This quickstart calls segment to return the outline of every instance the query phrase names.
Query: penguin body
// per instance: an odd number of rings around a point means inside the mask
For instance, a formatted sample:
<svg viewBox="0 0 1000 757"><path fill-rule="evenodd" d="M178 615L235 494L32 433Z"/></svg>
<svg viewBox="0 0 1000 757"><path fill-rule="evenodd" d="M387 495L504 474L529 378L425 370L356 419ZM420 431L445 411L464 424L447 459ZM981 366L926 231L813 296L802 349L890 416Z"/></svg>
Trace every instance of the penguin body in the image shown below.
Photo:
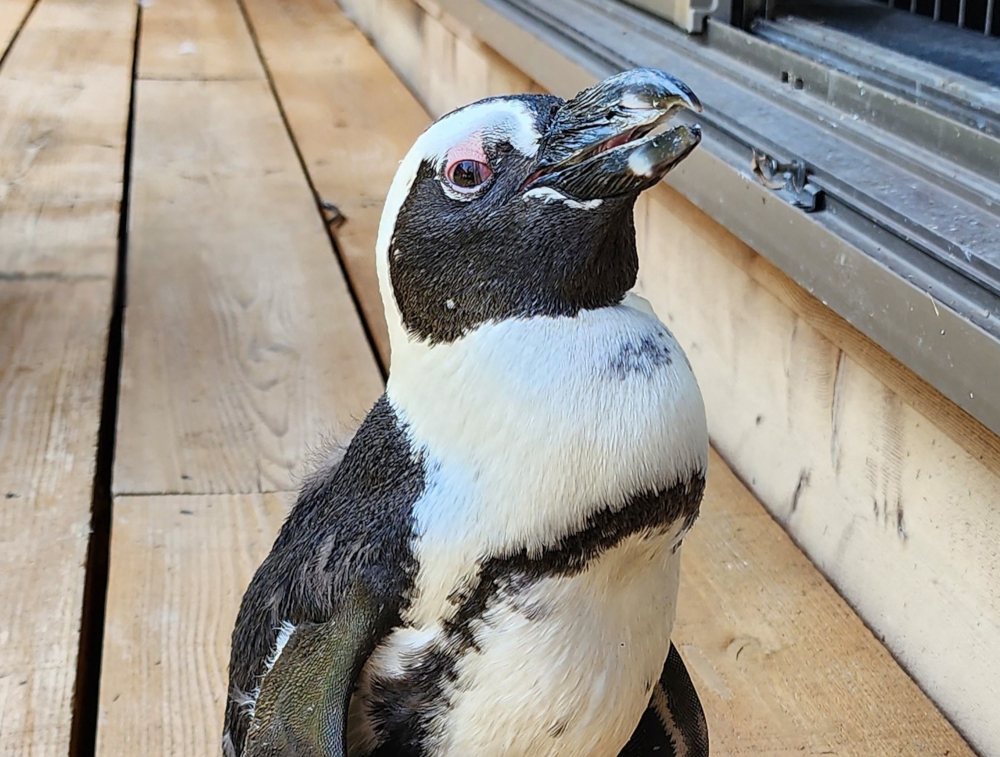
<svg viewBox="0 0 1000 757"><path fill-rule="evenodd" d="M666 744L669 753L707 754L707 736L698 700L670 640L678 583L681 540L697 516L705 479L708 445L704 406L691 367L670 332L630 289L637 270L631 208L634 198L697 145L697 133L682 126L663 138L644 135L678 105L698 103L684 86L659 72L638 71L607 80L567 103L548 96L494 99L460 109L429 128L402 162L387 199L376 253L391 339L392 365L387 388L344 453L310 480L246 594L234 632L224 746L228 757L331 754L355 757L635 757Z"/></svg>
<svg viewBox="0 0 1000 757"><path fill-rule="evenodd" d="M704 412L695 382L676 342L655 318L626 304L572 318L517 319L482 328L453 346L455 370L434 386L404 373L405 391L390 381L387 395L404 418L427 471L423 494L413 505L417 570L401 627L390 634L366 665L352 715L361 747L378 743L379 717L400 718L400 693L415 688L437 692L438 702L414 717L413 728L449 743L443 754L587 754L596 733L618 748L594 751L614 756L632 731L666 660L677 585L679 552L674 550L697 511L708 459Z"/></svg>

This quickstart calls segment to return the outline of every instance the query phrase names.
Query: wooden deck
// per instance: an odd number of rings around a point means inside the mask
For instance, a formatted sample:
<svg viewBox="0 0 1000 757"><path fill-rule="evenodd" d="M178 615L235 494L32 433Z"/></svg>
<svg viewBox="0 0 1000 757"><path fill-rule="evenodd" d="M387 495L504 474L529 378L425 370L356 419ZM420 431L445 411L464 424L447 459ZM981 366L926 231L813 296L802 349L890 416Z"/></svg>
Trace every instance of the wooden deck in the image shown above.
<svg viewBox="0 0 1000 757"><path fill-rule="evenodd" d="M0 756L218 755L229 637L240 595L288 509L304 459L324 434L347 434L380 392L388 355L372 255L381 199L401 155L428 121L422 108L330 0L0 0L0 496ZM715 755L972 755L967 745L716 455L702 518L687 541L676 637L707 709ZM348 221L331 233L322 202L335 203Z"/></svg>

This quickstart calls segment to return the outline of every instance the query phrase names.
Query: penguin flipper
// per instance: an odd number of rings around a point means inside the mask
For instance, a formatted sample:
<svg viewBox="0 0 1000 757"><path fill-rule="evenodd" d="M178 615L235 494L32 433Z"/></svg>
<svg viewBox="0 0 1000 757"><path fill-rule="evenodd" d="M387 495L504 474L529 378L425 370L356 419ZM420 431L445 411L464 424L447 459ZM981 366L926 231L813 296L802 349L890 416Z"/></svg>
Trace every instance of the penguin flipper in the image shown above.
<svg viewBox="0 0 1000 757"><path fill-rule="evenodd" d="M659 681L654 686L650 702L630 740L623 750L619 753L619 757L709 757L709 741L707 724L700 700L684 664L675 646L671 643L670 650Z"/></svg>
<svg viewBox="0 0 1000 757"><path fill-rule="evenodd" d="M392 610L376 599L374 593L359 584L348 595L336 614L326 622L300 624L294 631L261 683L247 736L244 757L346 757L346 725L349 703L358 677L366 661L391 624Z"/></svg>

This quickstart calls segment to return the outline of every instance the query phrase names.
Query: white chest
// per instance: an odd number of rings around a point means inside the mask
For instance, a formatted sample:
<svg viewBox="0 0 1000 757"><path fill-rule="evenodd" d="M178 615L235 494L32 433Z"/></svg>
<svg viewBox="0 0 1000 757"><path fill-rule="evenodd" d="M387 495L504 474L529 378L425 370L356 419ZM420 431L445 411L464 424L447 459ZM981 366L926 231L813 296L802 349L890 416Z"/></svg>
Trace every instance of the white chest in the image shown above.
<svg viewBox="0 0 1000 757"><path fill-rule="evenodd" d="M674 617L680 555L667 547L668 536L647 539L633 537L604 555L579 576L544 579L522 595L499 602L485 616L479 630L480 652L468 655L460 662L453 706L441 720L440 757L455 757L473 754L488 757L615 757L626 743L648 703L652 684L658 680L669 649L669 637Z"/></svg>
<svg viewBox="0 0 1000 757"><path fill-rule="evenodd" d="M481 560L519 548L538 553L567 534L578 532L596 510L620 506L638 493L662 489L707 467L708 441L704 406L695 378L679 345L654 315L626 305L566 318L539 318L484 326L461 341L394 357L388 396L409 425L413 446L424 451L428 474L427 486L414 511L419 538L417 592L421 600L412 620L424 624L448 615L450 595L459 580L474 574Z"/></svg>
<svg viewBox="0 0 1000 757"><path fill-rule="evenodd" d="M426 488L414 507L417 565L412 602L403 619L407 627L394 631L370 659L364 678L401 676L430 650L451 643L444 627L455 619L465 587L478 585L484 564L522 551L529 560L585 529L596 512L618 509L642 493L660 491L706 470L708 442L703 402L687 360L669 331L648 311L625 305L568 318L539 318L486 325L458 342L430 347L416 343L394 353L388 393L427 469ZM681 522L665 534L628 536L575 573L544 576L492 594L483 614L469 625L477 644L456 657L451 686L433 719L434 756L613 757L634 729L667 655L675 607L679 554L672 549L680 534ZM362 745L373 736L356 707L353 730Z"/></svg>
<svg viewBox="0 0 1000 757"><path fill-rule="evenodd" d="M454 679L444 690L445 704L431 722L428 747L433 757L615 757L629 738L648 703L651 686L659 677L668 652L675 609L680 552L670 549L677 533L651 537L633 536L601 556L578 575L542 579L520 592L500 593L472 628L477 645L457 660ZM404 675L408 665L442 642L442 625L395 630L369 662L369 672L384 676Z"/></svg>

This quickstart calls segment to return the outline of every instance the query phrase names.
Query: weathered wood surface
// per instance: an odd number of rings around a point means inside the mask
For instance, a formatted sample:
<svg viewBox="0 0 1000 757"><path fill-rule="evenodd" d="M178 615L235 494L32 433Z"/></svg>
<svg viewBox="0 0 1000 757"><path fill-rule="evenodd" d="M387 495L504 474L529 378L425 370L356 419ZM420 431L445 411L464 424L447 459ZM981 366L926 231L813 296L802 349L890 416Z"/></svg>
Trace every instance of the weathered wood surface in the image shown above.
<svg viewBox="0 0 1000 757"><path fill-rule="evenodd" d="M237 0L152 0L143 6L142 31L138 75L142 79L233 80L246 79L264 79L264 73Z"/></svg>
<svg viewBox="0 0 1000 757"><path fill-rule="evenodd" d="M718 458L713 456L703 517L685 542L679 617L675 635L703 699L712 732L714 756L836 754L849 757L950 755L971 757L971 751L830 586ZM274 495L117 498L102 688L99 757L137 752L148 757L218 753L230 635L241 594L285 515L285 501Z"/></svg>
<svg viewBox="0 0 1000 757"><path fill-rule="evenodd" d="M933 401L932 390L789 281L774 268L669 189L662 186L636 214L646 240L640 264L641 288L685 344L706 398L713 443L752 490L854 606L897 657L984 753L1000 755L1000 654L1000 479L982 459L990 453L972 454L948 434L956 429L938 425L920 411L931 405L959 420L943 397ZM967 445L978 430L966 423Z"/></svg>
<svg viewBox="0 0 1000 757"><path fill-rule="evenodd" d="M297 486L295 470L324 434L356 425L381 391L380 376L303 173L266 82L139 81L137 92L128 288L115 479L115 493L206 493L287 490Z"/></svg>
<svg viewBox="0 0 1000 757"><path fill-rule="evenodd" d="M292 2L249 0L245 4L291 129L317 191L324 200L335 205L347 220L334 231L342 258L355 290L376 293L374 297L361 297L361 307L378 346L383 364L388 365L389 349L382 304L379 298L374 250L383 201L400 160L429 121L425 112L361 33L327 0L296 0Z"/></svg>
<svg viewBox="0 0 1000 757"><path fill-rule="evenodd" d="M0 0L0 58L2 58L9 45L34 5L34 0Z"/></svg>
<svg viewBox="0 0 1000 757"><path fill-rule="evenodd" d="M111 285L103 281L0 280L0 608L0 756L65 757L69 746L91 512L92 491L102 391L106 339L111 307Z"/></svg>
<svg viewBox="0 0 1000 757"><path fill-rule="evenodd" d="M857 616L726 465L714 452L703 514L685 541L678 618L674 636L700 693L710 724L713 755L773 755L832 754L855 757L944 755L972 757L972 751Z"/></svg>
<svg viewBox="0 0 1000 757"><path fill-rule="evenodd" d="M115 261L136 10L133 0L107 0L99 4L70 0L40 0L0 69L0 486L0 752L0 756L64 757L70 748L96 455ZM0 0L0 52L23 19L30 4Z"/></svg>
<svg viewBox="0 0 1000 757"><path fill-rule="evenodd" d="M97 756L142 755L146 757L213 756L221 755L222 714L228 683L227 669L231 634L240 599L254 571L266 555L286 513L286 495L212 495L116 497L100 700Z"/></svg>
<svg viewBox="0 0 1000 757"><path fill-rule="evenodd" d="M0 273L23 275L43 274L63 277L81 275L113 277L116 263L116 238L122 189L123 161L137 5L133 0L107 0L99 3L80 0L41 0L0 70L0 256Z"/></svg>

